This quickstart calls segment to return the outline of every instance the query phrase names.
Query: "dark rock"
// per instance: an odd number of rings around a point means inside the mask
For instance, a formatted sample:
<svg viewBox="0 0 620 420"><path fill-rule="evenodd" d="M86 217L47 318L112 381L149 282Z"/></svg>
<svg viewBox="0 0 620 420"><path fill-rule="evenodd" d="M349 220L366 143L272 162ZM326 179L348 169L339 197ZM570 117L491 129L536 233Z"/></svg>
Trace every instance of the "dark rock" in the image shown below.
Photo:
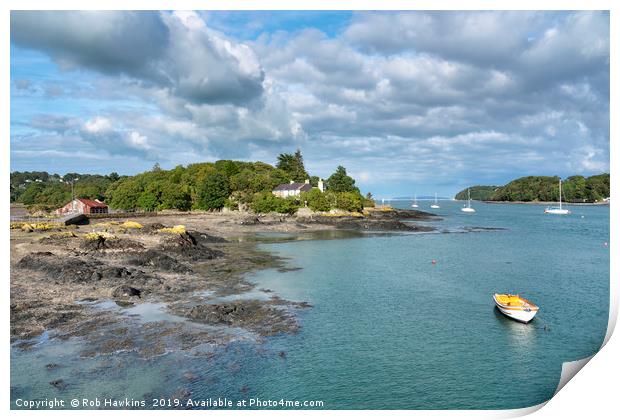
<svg viewBox="0 0 620 420"><path fill-rule="evenodd" d="M127 261L128 264L140 266L146 266L161 270L182 273L187 273L192 271L190 267L178 262L175 258L171 257L163 252L151 249L145 252L137 254Z"/></svg>
<svg viewBox="0 0 620 420"><path fill-rule="evenodd" d="M196 232L196 235L202 243L228 243L229 241L221 237L214 236L204 233L200 233Z"/></svg>
<svg viewBox="0 0 620 420"><path fill-rule="evenodd" d="M187 400L192 394L192 393L189 389L185 388L179 388L172 394L171 399Z"/></svg>
<svg viewBox="0 0 620 420"><path fill-rule="evenodd" d="M46 364L45 367L48 370L53 370L59 367L59 365L54 363L48 363L50 364Z"/></svg>
<svg viewBox="0 0 620 420"><path fill-rule="evenodd" d="M183 378L189 381L193 381L197 379L197 376L192 372L186 372L183 374Z"/></svg>
<svg viewBox="0 0 620 420"><path fill-rule="evenodd" d="M193 261L213 259L224 255L221 251L211 249L205 246L198 235L198 239L193 233L188 232L181 234L167 235L163 238L160 250L166 253L173 253L180 257Z"/></svg>
<svg viewBox="0 0 620 420"><path fill-rule="evenodd" d="M50 384L59 390L64 390L67 386L63 379L57 379L52 381L51 380Z"/></svg>
<svg viewBox="0 0 620 420"><path fill-rule="evenodd" d="M220 304L206 304L194 306L186 312L186 316L193 320L209 324L220 325L227 325L235 327L239 327L254 331L262 335L273 335L284 332L295 332L299 328L294 318L287 312L283 309L274 307L267 302L256 300L238 300Z"/></svg>
<svg viewBox="0 0 620 420"><path fill-rule="evenodd" d="M261 222L259 218L257 217L248 217L250 218L246 218L239 223L239 224L244 225L254 225L261 224Z"/></svg>
<svg viewBox="0 0 620 420"><path fill-rule="evenodd" d="M101 275L108 278L126 278L130 277L132 273L127 268L123 267L106 267L101 270Z"/></svg>
<svg viewBox="0 0 620 420"><path fill-rule="evenodd" d="M143 232L150 233L157 233L160 229L165 228L165 225L164 225L160 223L153 223L151 224L145 225L142 230Z"/></svg>
<svg viewBox="0 0 620 420"><path fill-rule="evenodd" d="M122 285L118 287L112 292L112 296L116 298L127 297L141 297L141 290L138 289L127 285Z"/></svg>

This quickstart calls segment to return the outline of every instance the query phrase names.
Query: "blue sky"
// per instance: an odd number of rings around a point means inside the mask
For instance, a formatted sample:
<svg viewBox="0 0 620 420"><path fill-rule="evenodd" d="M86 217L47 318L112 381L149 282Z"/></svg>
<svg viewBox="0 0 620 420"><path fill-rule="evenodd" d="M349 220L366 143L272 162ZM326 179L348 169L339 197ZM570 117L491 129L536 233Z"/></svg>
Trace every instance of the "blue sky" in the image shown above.
<svg viewBox="0 0 620 420"><path fill-rule="evenodd" d="M357 179L361 189L380 197L433 194L451 195L468 185L501 184L523 175L587 175L609 171L609 14L601 12L306 12L11 12L11 170L134 174L151 168L156 161L164 168L217 159L261 160L274 164L277 154L302 149L309 172L327 178L340 163Z"/></svg>

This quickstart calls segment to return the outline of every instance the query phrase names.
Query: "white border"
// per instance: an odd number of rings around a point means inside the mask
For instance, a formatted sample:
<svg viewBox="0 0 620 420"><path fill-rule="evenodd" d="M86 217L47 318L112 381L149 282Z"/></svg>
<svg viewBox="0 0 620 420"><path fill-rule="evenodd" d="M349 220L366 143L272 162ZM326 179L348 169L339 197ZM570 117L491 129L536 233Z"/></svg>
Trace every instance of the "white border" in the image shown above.
<svg viewBox="0 0 620 420"><path fill-rule="evenodd" d="M2 77L1 87L3 104L0 122L4 133L0 157L3 179L1 184L4 225L1 254L5 262L10 259L8 223L9 219L10 125L10 70L9 66L10 10L42 10L103 9L166 10L170 9L243 10L401 10L412 9L457 10L610 10L611 28L611 75L618 74L618 8L612 0L593 0L471 0L467 1L449 0L438 1L374 0L342 0L338 2L322 0L279 1L275 0L216 0L208 1L182 0L173 2L158 0L119 0L65 1L5 0L0 22L2 65L0 70ZM610 282L610 321L605 341L605 350L596 355L583 369L577 381L572 381L546 404L518 410L484 411L355 411L354 416L364 418L380 416L435 418L502 418L519 416L535 412L531 418L581 418L585 417L606 418L616 410L615 403L618 373L620 373L618 357L620 346L617 338L611 337L618 315L618 280ZM345 411L290 411L212 412L184 412L184 416L239 418L249 416L256 418L305 418L318 415L333 418L352 413ZM9 324L8 320L9 294L9 264L2 264L2 272L5 286L2 295L5 320L3 327L5 342L3 349L2 365L4 374L2 398L3 408L8 411L10 394L9 355ZM57 412L10 411L10 415L17 418L44 417L83 418L86 412L65 410ZM167 411L115 411L114 416L147 418L167 418L172 414ZM616 168L618 161L617 149L611 139L616 137L618 123L611 117L610 146L611 168ZM618 115L618 85L615 78L611 77L611 92L610 115ZM617 237L617 222L612 215L611 228L610 253ZM88 412L88 417L108 419L110 412ZM611 258L611 279L618 279L617 263ZM611 170L612 187L618 184L618 175ZM564 367L567 371L575 368L574 363ZM546 405L545 409L538 411L541 407Z"/></svg>

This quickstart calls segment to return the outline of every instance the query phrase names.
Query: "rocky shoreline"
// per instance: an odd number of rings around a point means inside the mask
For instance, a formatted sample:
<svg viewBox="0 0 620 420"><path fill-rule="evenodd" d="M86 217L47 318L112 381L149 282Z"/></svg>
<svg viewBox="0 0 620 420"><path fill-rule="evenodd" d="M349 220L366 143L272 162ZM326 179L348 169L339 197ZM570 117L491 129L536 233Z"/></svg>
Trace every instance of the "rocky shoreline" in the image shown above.
<svg viewBox="0 0 620 420"><path fill-rule="evenodd" d="M140 219L141 224L114 219L96 220L85 226L38 231L11 229L11 342L22 348L28 348L44 333L52 338L65 339L81 336L90 347L83 354L87 356L118 351L135 351L145 356L154 356L176 348L190 349L206 343L217 345L233 339L228 328L243 329L257 338L284 333L294 333L299 329L296 313L311 306L307 303L285 301L271 291L261 291L262 299L244 298L242 294L255 289L245 278L248 272L268 268L290 270L281 259L259 250L254 239L257 233L299 233L346 230L362 231L425 232L434 228L403 221L434 220L434 215L413 210L371 211L363 217L322 215L300 216L237 214L190 214L182 216ZM164 319L137 324L133 310L139 311L144 305L156 305ZM169 229L171 223L185 226L182 230Z"/></svg>

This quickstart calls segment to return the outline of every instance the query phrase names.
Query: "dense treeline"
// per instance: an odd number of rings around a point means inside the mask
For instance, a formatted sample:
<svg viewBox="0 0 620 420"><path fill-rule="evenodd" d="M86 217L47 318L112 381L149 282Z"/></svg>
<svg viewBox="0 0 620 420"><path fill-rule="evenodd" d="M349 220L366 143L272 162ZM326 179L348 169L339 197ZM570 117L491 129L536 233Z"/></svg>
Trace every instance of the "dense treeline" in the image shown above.
<svg viewBox="0 0 620 420"><path fill-rule="evenodd" d="M122 178L114 172L109 175L97 175L70 173L62 176L45 172L12 172L10 176L10 196L11 202L19 202L35 210L48 210L58 208L71 200L71 191L73 183L75 196L92 199L104 199L107 190L111 184Z"/></svg>
<svg viewBox="0 0 620 420"><path fill-rule="evenodd" d="M560 198L558 185L560 178L553 176L529 176L514 180L502 187L486 186L479 186L469 187L472 199L492 201L556 201ZM610 174L601 174L588 177L577 175L569 177L562 181L562 200L568 202L591 202L600 201L610 196ZM467 188L456 194L456 199L467 199Z"/></svg>
<svg viewBox="0 0 620 420"><path fill-rule="evenodd" d="M247 162L223 160L212 163L200 163L177 167L171 170L163 170L156 164L152 170L133 176L119 176L114 173L107 176L78 174L68 174L62 177L41 172L15 172L11 174L11 201L20 202L32 208L50 210L59 207L71 200L71 182L74 182L75 196L103 200L113 209L150 211L170 209L183 210L199 209L204 210L216 210L225 207L232 209L244 209L264 213L268 212L293 213L301 206L307 205L314 210L328 210L336 208L351 211L359 211L366 205L372 204L371 196L364 198L355 184L355 180L346 174L346 169L341 166L324 182L327 190L323 193L316 188L298 198L276 198L271 192L277 185L291 181L302 182L309 180L315 187L320 179L315 176L311 177L305 169L301 153L299 149L295 154L279 154L276 167L262 162Z"/></svg>
<svg viewBox="0 0 620 420"><path fill-rule="evenodd" d="M470 187L470 195L472 200L476 200L485 201L491 200L496 191L502 187L500 186L488 186L479 185ZM465 189L456 194L455 198L458 200L467 200L468 197L467 193L467 189Z"/></svg>

